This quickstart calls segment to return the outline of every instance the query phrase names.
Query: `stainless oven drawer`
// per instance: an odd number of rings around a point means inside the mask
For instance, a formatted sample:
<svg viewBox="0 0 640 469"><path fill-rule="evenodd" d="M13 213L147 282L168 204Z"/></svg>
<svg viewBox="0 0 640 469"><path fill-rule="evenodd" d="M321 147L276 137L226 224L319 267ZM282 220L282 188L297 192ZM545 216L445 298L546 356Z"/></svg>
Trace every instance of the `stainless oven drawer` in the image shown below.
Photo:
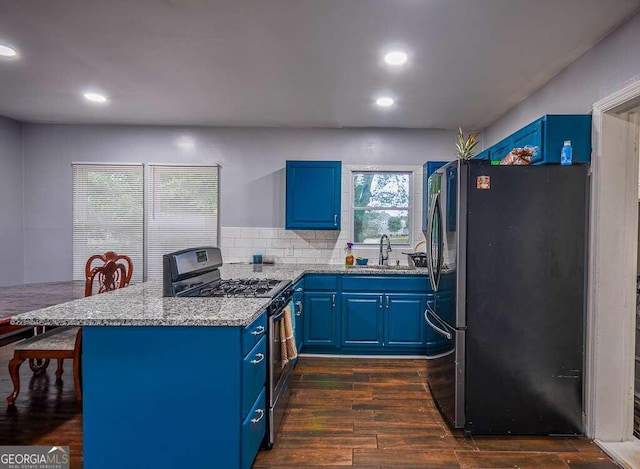
<svg viewBox="0 0 640 469"><path fill-rule="evenodd" d="M242 417L246 416L257 395L260 391L265 386L267 369L267 340L263 337L249 353L244 358L242 364L242 386L241 390L242 398Z"/></svg>
<svg viewBox="0 0 640 469"><path fill-rule="evenodd" d="M246 356L259 340L267 335L267 318L266 313L264 313L242 330L242 355Z"/></svg>

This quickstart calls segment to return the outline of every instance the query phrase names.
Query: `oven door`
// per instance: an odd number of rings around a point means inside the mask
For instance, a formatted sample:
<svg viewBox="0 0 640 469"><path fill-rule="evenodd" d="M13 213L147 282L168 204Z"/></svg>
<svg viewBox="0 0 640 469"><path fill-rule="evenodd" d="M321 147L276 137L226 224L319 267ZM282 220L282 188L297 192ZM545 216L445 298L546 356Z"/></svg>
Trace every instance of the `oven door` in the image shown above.
<svg viewBox="0 0 640 469"><path fill-rule="evenodd" d="M281 323L284 319L284 310L281 310L269 317L269 321L268 328L270 341L269 350L269 396L270 405L273 406L284 383L283 376L287 372L287 367L283 365L283 361L281 343L284 338L281 334Z"/></svg>
<svg viewBox="0 0 640 469"><path fill-rule="evenodd" d="M445 345L444 351L438 355L427 357L427 379L430 391L436 404L451 425L455 428L463 428L465 423L464 404L464 394L465 378L464 371L465 365L464 361L465 351L465 331L452 328L436 314L431 307L427 306L424 315L430 333L438 334Z"/></svg>

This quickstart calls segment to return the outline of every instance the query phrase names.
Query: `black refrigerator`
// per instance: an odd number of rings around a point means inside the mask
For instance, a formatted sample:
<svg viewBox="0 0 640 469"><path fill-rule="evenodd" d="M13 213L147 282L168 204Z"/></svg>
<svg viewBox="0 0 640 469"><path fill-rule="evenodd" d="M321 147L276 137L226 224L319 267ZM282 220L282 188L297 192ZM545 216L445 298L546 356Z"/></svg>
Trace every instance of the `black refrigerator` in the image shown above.
<svg viewBox="0 0 640 469"><path fill-rule="evenodd" d="M442 345L441 353L428 358L427 378L430 390L439 409L453 427L464 429L466 434L487 435L544 435L581 434L583 427L583 387L589 171L588 165L494 166L488 161L453 161L429 177L429 224L426 233L431 284L435 299L425 311L425 320L430 333L439 335Z"/></svg>

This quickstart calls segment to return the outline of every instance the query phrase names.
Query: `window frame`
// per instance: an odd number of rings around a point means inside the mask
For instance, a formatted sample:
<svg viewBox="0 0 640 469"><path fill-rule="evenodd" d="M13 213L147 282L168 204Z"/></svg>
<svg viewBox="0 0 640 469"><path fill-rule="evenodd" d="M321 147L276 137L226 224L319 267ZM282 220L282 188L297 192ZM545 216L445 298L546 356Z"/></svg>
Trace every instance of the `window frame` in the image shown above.
<svg viewBox="0 0 640 469"><path fill-rule="evenodd" d="M415 206L414 182L415 170L407 167L398 168L396 167L353 167L348 169L350 179L349 209L349 233L350 239L355 240L355 210L366 210L387 211L394 210L407 211L408 215L408 239L407 243L398 243L392 242L391 245L400 248L404 248L413 246L414 235L413 230L415 222L414 210ZM355 207L355 177L359 174L400 174L408 176L408 207L387 206L381 207L375 206ZM354 242L354 246L361 248L369 248L376 247L378 243L360 243Z"/></svg>

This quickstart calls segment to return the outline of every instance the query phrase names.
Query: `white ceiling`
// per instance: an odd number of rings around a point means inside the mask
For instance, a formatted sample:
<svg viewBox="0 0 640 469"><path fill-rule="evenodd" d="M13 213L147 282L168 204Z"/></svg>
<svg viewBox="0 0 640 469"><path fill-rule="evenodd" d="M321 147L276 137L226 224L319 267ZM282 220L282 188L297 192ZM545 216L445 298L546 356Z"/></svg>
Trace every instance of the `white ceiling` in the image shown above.
<svg viewBox="0 0 640 469"><path fill-rule="evenodd" d="M632 15L640 6L640 0L54 0L0 0L0 41L14 45L20 52L19 60L0 60L0 115L28 122L76 123L164 124L171 125L357 127L483 128L542 85ZM383 66L380 54L391 45L404 46L410 53L410 64L400 71ZM112 101L106 106L87 105L79 95L89 87L105 91ZM372 101L384 91L398 99L393 109L376 109Z"/></svg>

